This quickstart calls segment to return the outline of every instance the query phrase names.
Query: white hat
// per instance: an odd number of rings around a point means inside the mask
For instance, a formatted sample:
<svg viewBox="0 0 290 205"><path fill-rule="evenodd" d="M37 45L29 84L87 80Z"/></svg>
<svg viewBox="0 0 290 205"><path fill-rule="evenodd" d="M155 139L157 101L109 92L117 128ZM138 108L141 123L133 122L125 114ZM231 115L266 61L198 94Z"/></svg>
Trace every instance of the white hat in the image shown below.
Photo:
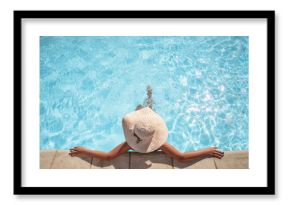
<svg viewBox="0 0 290 205"><path fill-rule="evenodd" d="M166 142L168 135L168 129L163 119L156 113L148 107L146 107L141 109L127 114L123 117L122 122L124 134L127 142L130 147L136 151L143 153L153 152L162 146Z"/></svg>

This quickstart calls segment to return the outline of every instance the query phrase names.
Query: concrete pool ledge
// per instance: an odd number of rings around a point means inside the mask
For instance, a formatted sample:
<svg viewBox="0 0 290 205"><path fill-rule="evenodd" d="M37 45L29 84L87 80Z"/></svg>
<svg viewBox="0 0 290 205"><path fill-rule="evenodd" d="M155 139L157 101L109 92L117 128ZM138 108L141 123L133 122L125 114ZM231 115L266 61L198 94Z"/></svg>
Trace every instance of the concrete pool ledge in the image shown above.
<svg viewBox="0 0 290 205"><path fill-rule="evenodd" d="M180 162L166 155L161 151L156 151L152 153L144 154L133 152L129 152L118 157L110 161L103 161L93 157L81 155L75 157L71 157L68 150L46 150L40 152L40 169L249 169L248 156L248 151L231 151L225 152L225 156L221 159L213 158L203 158L185 161L186 162Z"/></svg>

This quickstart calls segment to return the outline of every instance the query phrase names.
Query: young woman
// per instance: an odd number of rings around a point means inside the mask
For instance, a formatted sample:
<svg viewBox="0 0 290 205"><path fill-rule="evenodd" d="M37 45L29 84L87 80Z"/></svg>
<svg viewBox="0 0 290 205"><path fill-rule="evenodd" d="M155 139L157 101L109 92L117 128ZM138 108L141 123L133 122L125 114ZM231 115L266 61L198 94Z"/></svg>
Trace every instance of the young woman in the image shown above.
<svg viewBox="0 0 290 205"><path fill-rule="evenodd" d="M211 147L204 149L196 151L185 152L183 153L179 151L167 142L168 132L167 126L162 118L157 113L152 110L153 105L152 94L152 90L150 86L147 87L147 98L144 102L148 107L143 107L142 105L138 105L135 111L127 114L123 117L122 121L123 129L126 141L120 144L113 149L109 152L104 152L92 150L88 149L84 147L75 147L69 150L72 157L81 153L93 156L98 158L102 160L111 160L126 152L131 149L141 153L147 153L152 152L157 150L161 150L165 153L171 157L180 161L183 161L200 157L215 157L221 159L224 155L224 153L220 151L215 147Z"/></svg>

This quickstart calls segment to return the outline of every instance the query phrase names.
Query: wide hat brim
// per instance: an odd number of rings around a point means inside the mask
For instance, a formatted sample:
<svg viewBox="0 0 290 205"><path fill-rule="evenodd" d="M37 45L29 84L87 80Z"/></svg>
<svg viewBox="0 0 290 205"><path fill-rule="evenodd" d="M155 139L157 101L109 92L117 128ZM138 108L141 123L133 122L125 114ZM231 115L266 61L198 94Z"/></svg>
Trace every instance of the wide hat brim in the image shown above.
<svg viewBox="0 0 290 205"><path fill-rule="evenodd" d="M146 107L141 109L127 114L123 117L122 122L123 129L126 140L129 146L136 151L143 153L153 152L154 151L161 147L167 140L168 136L168 129L165 122L164 121L161 116L160 116L151 109L148 107ZM151 136L147 137L140 142L137 142L137 138L134 135L134 127L138 122L143 121L144 123L144 119L147 123L150 123L150 127L154 129L154 131Z"/></svg>

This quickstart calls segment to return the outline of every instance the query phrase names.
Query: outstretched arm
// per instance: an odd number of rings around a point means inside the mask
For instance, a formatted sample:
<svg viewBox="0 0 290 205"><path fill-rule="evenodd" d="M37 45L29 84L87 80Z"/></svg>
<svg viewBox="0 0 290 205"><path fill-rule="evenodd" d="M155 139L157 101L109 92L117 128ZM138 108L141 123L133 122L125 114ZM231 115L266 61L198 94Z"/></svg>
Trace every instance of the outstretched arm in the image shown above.
<svg viewBox="0 0 290 205"><path fill-rule="evenodd" d="M114 148L114 149L109 152L104 152L92 150L88 149L84 147L75 147L71 149L70 148L70 153L69 153L72 157L82 153L82 154L86 154L91 156L96 157L102 160L111 160L117 157L122 154L127 152L127 151L132 148L126 143L128 142L123 142L125 143L120 144Z"/></svg>
<svg viewBox="0 0 290 205"><path fill-rule="evenodd" d="M179 151L174 147L168 143L166 142L160 149L165 153L171 157L172 157L180 161L184 161L190 159L192 159L200 157L206 157L206 156L219 158L219 159L223 157L224 156L224 152L219 151L216 147L212 147L196 151L185 152L183 153Z"/></svg>

